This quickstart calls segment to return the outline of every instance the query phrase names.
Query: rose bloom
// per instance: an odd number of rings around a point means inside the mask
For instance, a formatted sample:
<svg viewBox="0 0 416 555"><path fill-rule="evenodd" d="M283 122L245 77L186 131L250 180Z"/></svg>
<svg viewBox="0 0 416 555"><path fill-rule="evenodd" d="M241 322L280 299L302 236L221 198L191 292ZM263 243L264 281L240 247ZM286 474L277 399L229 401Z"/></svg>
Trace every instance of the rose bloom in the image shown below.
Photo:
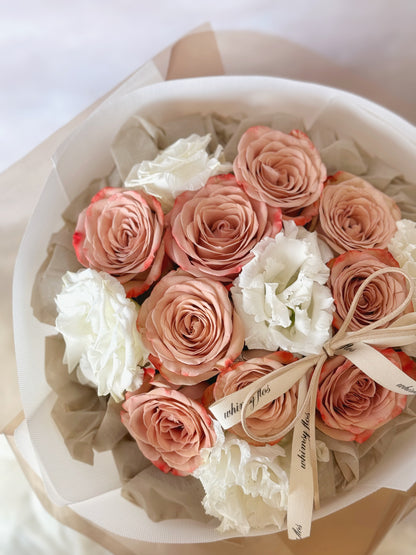
<svg viewBox="0 0 416 555"><path fill-rule="evenodd" d="M399 267L398 263L386 249L368 249L363 251L349 251L329 261L330 275L328 283L334 299L336 310L334 316L333 325L338 329L344 321L356 292L364 280L380 268ZM375 278L367 285L362 294L348 329L355 330L379 320L390 313L405 300L407 293L407 282L402 275L395 273L386 273ZM404 312L412 310L411 302Z"/></svg>
<svg viewBox="0 0 416 555"><path fill-rule="evenodd" d="M375 430L401 413L406 405L407 396L393 392L378 384L364 373L345 357L335 356L324 363L320 377L317 398L317 412L316 427L329 436L344 441L354 441L361 443L367 440ZM394 364L412 378L416 379L416 363L403 352L388 348L380 351L385 356Z"/></svg>
<svg viewBox="0 0 416 555"><path fill-rule="evenodd" d="M89 206L79 215L73 239L73 243L78 260L84 266L100 271L104 271L118 279L123 285L129 298L138 296L148 289L152 283L160 277L164 256L164 248L162 240L164 221L164 216L159 202L149 195L119 188L105 187L93 197Z"/></svg>
<svg viewBox="0 0 416 555"><path fill-rule="evenodd" d="M219 282L206 278L195 278L178 269L166 275L156 284L151 294L144 302L139 313L138 325L144 336L144 342L151 353L149 359L166 379L174 384L190 385L203 381L218 373L220 369L229 365L240 353L244 344L243 328L239 318L234 310L225 286Z"/></svg>
<svg viewBox="0 0 416 555"><path fill-rule="evenodd" d="M213 396L216 401L241 389L251 384L260 378L287 364L294 362L297 358L287 351L278 351L265 357L253 358L247 361L234 363L230 368L220 373L217 378L213 390ZM273 435L284 429L295 417L297 404L297 384L282 395L262 408L256 411L247 418L247 426L256 436L268 436ZM262 445L246 435L241 423L230 428L236 435L254 445Z"/></svg>
<svg viewBox="0 0 416 555"><path fill-rule="evenodd" d="M177 197L173 208L166 217L168 227L165 237L165 244L168 255L184 270L197 277L211 277L223 282L229 282L237 276L243 265L253 257L250 250L264 237L274 235L282 229L281 212L278 208L268 208L264 202L251 199L237 183L232 173L210 178L204 187L196 192L188 191Z"/></svg>
<svg viewBox="0 0 416 555"><path fill-rule="evenodd" d="M146 393L134 394L126 394L126 401L122 404L121 420L137 443L140 450L154 465L164 472L170 472L179 476L186 476L193 472L201 463L200 451L204 448L210 448L215 444L216 436L211 419L203 406L187 397L178 391L167 388L158 387Z"/></svg>
<svg viewBox="0 0 416 555"><path fill-rule="evenodd" d="M248 195L254 199L263 201L270 206L281 208L285 219L295 219L296 225L303 225L312 219L318 212L318 203L326 176L326 168L322 162L318 151L308 137L298 130L294 130L289 134L263 126L250 127L242 136L238 146L238 154L234 161L233 166L237 181L243 185Z"/></svg>
<svg viewBox="0 0 416 555"><path fill-rule="evenodd" d="M386 248L397 228L396 221L400 219L400 210L392 199L361 178L346 172L340 171L328 179L323 190L319 210L319 230L327 243L339 254L349 250L372 248Z"/></svg>

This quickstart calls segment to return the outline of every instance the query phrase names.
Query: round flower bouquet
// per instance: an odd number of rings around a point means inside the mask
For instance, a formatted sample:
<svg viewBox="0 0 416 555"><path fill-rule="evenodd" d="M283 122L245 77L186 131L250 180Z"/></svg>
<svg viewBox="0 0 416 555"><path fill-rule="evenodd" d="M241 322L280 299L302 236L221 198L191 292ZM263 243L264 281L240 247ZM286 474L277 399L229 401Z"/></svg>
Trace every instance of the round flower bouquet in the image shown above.
<svg viewBox="0 0 416 555"><path fill-rule="evenodd" d="M29 427L51 497L58 502L86 506L93 499L100 507L97 523L148 541L208 541L231 536L274 532L287 527L290 538L308 537L312 516L327 514L369 493L365 478L378 472L379 487L391 485L388 457L415 461L416 454L407 443L416 415L411 406L416 390L416 316L415 312L416 174L413 159L416 131L399 118L357 97L317 86L267 78L209 78L149 87L102 106L62 148L35 216L49 222L36 236L37 247L16 270L36 273L31 300L36 318L21 318L37 363L27 362L21 380L36 383L33 393L23 387ZM403 490L415 479L402 466ZM40 257L47 244L48 256L39 271ZM115 507L121 524L110 524ZM34 240L28 231L26 245Z"/></svg>

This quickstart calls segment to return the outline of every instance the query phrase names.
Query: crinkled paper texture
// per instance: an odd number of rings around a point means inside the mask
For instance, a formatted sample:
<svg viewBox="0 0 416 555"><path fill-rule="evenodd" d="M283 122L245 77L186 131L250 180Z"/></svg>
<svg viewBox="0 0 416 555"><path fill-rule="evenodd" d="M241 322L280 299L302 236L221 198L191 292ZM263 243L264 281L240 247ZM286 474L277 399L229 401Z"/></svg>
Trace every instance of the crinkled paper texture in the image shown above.
<svg viewBox="0 0 416 555"><path fill-rule="evenodd" d="M402 211L402 217L416 221L415 185L404 181L399 171L386 165L382 160L369 156L360 146L349 140L339 139L336 132L315 122L311 129L307 129L299 119L285 114L245 118L240 115L232 116L195 114L170 121L159 127L136 116L127 121L115 138L112 149L115 167L110 175L85 185L85 191L71 203L63 215L65 225L59 233L52 236L47 257L38 274L32 294L32 305L35 315L40 321L53 324L56 317L54 298L61 286L60 279L66 270L76 271L80 266L72 251L71 240L77 216L98 190L105 186L119 187L128 174L133 164L154 156L179 138L195 133L201 135L212 133L207 152L213 153L218 145L223 145L226 160L231 163L236 154L238 142L243 132L252 125L266 125L288 132L295 128L306 131L319 150L329 174L342 170L360 175L395 200ZM64 346L61 338L53 338L46 341L46 369L49 383L58 396L52 413L73 458L92 463L94 450L112 449L120 475L123 495L144 508L152 520L159 521L165 518L183 518L189 516L196 519L207 518L201 513L200 505L203 495L199 482L171 476L165 477L142 456L136 445L121 427L117 406L103 398L97 398L94 389L78 384L62 363ZM319 435L332 451L329 463L319 463L320 488L322 498L330 497L337 491L353 486L383 455L397 431L415 422L415 413L408 410L400 416L381 428L363 445L339 442Z"/></svg>

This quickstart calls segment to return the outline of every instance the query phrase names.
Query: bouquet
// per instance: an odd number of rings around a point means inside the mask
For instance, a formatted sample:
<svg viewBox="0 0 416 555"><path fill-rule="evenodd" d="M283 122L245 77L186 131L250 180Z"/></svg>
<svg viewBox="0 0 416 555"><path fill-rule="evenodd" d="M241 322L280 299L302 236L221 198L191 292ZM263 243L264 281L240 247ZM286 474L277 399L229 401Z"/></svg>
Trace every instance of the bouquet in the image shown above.
<svg viewBox="0 0 416 555"><path fill-rule="evenodd" d="M52 413L73 458L92 463L95 451L111 450L119 470L123 496L142 507L152 520L187 516L201 521L216 518L219 531L242 534L281 530L286 524L292 539L308 536L313 504L354 486L385 452L394 434L415 420L409 403L416 391L414 288L416 226L405 193L409 186L399 172L363 150L354 140L338 139L336 133L318 122L308 129L300 118L283 113L255 116L196 113L157 124L139 113L127 121L115 136L111 149L115 167L104 177L88 182L63 215L65 226L51 238L48 259L40 271L34 291L36 301L60 335L47 340L56 343L64 364L47 364L47 380L58 396Z"/></svg>

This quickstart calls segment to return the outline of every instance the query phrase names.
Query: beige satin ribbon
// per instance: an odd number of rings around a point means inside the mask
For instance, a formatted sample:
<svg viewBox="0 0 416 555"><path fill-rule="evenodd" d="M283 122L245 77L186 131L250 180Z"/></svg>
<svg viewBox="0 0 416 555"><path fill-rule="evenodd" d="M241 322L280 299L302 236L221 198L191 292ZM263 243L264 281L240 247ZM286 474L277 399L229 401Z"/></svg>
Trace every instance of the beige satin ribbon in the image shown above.
<svg viewBox="0 0 416 555"><path fill-rule="evenodd" d="M288 512L288 533L290 539L302 539L310 535L313 506L319 507L315 437L315 419L316 399L321 369L327 358L336 355L341 355L347 358L379 384L397 393L411 395L416 394L416 382L370 345L385 347L397 347L410 344L416 341L416 311L398 317L411 301L415 287L412 279L400 268L389 267L380 269L363 281L355 295L343 324L335 335L323 345L321 353L307 356L295 362L278 369L244 388L210 405L210 410L223 427L227 429L240 422L245 432L249 437L258 442L268 443L276 441L293 429L292 452ZM356 331L347 331L363 292L369 283L379 276L388 273L398 273L404 276L409 285L408 293L404 301L393 311L379 320ZM273 435L265 437L257 436L248 429L246 420L252 414L290 389L295 383L299 383L297 413L291 423ZM390 327L383 327L391 322Z"/></svg>

